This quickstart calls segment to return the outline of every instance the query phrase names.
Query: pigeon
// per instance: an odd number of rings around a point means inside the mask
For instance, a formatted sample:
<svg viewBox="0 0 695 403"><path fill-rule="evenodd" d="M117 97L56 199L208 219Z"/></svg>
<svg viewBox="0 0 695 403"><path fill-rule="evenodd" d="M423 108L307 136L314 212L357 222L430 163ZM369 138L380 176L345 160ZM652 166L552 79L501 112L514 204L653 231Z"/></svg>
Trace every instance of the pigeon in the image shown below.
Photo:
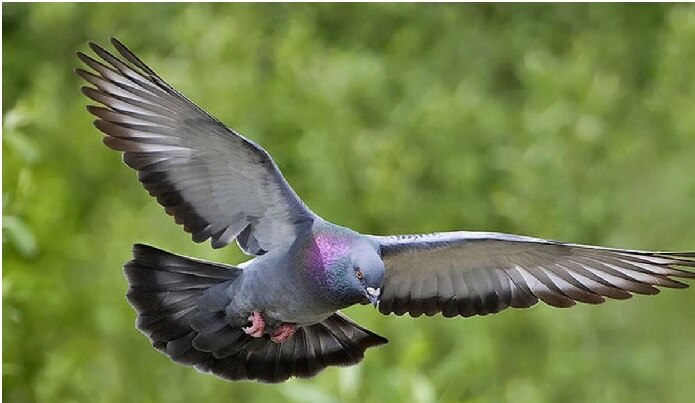
<svg viewBox="0 0 695 403"><path fill-rule="evenodd" d="M90 85L81 87L82 93L100 106L87 105L106 146L122 153L124 164L136 171L140 182L197 244L209 240L213 248L223 248L234 241L250 259L235 266L181 256L143 244L133 245L133 258L123 266L128 284L127 299L137 313L136 327L148 337L154 347L175 362L230 380L253 380L261 382L281 382L293 377L310 378L327 367L360 363L367 349L387 343L387 339L357 324L340 311L355 304L373 304L381 314L457 317L493 314L509 308L528 308L540 302L556 307L572 307L576 302L599 304L608 299L628 299L634 294L656 295L658 287L686 288L679 278L695 279L695 252L653 252L582 245L502 233L466 231L387 236L368 235L331 223L312 212L298 197L264 148L224 125L169 85L120 41L110 39L119 57L94 43L88 43L97 58L78 51L77 56L89 69L77 68L76 73Z"/></svg>

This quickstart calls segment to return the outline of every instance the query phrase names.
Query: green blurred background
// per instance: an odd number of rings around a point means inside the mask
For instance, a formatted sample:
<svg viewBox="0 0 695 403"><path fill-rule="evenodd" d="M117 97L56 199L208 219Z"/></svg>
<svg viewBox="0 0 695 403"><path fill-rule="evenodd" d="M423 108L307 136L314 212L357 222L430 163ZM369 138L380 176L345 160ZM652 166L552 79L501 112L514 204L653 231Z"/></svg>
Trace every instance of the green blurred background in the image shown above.
<svg viewBox="0 0 695 403"><path fill-rule="evenodd" d="M149 197L117 155L103 147L72 70L78 65L74 51L86 51L88 39L106 45L109 36L119 37L174 86L224 122L266 147L306 204L323 217L366 233L389 234L463 229L508 232L615 247L681 250L695 248L695 5L409 5L3 4L3 398L8 402L263 402L274 401L353 402L695 402L695 290L665 291L660 296L561 310L543 306L473 319L383 317L367 306L348 309L348 315L392 340L387 346L369 351L361 366L329 369L312 380L293 380L281 385L225 382L169 362L133 327L134 313L123 297L127 287L121 269L134 242L147 242L179 253L231 263L244 259L235 246L214 252L207 244L196 245Z"/></svg>

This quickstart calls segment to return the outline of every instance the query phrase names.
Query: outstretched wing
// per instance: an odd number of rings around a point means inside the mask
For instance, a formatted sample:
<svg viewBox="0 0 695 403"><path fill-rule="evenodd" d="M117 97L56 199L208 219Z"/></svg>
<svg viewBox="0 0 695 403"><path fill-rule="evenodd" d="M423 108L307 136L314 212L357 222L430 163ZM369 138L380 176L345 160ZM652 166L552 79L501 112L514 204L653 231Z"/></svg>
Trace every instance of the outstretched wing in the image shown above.
<svg viewBox="0 0 695 403"><path fill-rule="evenodd" d="M201 109L164 81L119 41L112 39L112 43L124 60L120 59L93 43L89 45L104 63L78 52L78 58L94 71L76 69L77 74L95 87L81 87L85 95L104 106L87 106L88 110L98 118L93 124L106 135L104 142L108 147L124 153L124 163L136 170L142 184L192 237L196 243L210 239L214 248L223 247L235 239L247 254L261 254L279 245L290 243L302 224L311 222L315 216L302 202L288 184L266 151L227 127Z"/></svg>
<svg viewBox="0 0 695 403"><path fill-rule="evenodd" d="M695 253L653 252L613 249L549 241L535 238L495 233L465 232L452 232L420 235L372 237L380 243L386 274L379 309L383 314L394 313L399 316L407 313L415 317L425 314L429 316L441 312L445 317L483 315L499 312L509 307L520 308L530 307L540 300L552 306L567 307L574 305L576 301L595 304L604 302L604 298L627 299L633 294L655 294L660 291L653 286L685 289L686 285L671 278L695 278L695 273L677 268L677 266L695 267Z"/></svg>

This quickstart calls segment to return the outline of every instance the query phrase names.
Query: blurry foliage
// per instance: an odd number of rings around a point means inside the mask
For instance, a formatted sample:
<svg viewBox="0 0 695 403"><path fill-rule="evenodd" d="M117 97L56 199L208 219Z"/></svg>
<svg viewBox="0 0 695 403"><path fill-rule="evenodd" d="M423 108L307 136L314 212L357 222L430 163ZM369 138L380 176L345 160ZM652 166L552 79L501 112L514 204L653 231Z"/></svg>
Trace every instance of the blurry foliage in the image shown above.
<svg viewBox="0 0 695 403"><path fill-rule="evenodd" d="M197 245L149 198L117 155L101 145L73 72L76 50L86 50L88 39L104 44L111 35L120 38L174 86L223 121L266 147L302 198L323 217L364 232L381 234L463 229L511 232L616 247L695 250L695 8L691 5L589 5L243 4L123 4L3 4L3 398L9 402L99 402L148 401L265 402L271 401L358 402L691 402L695 400L695 291L668 291L657 297L563 310L540 307L482 318L462 319L383 317L365 306L347 310L353 318L391 339L389 346L370 351L361 366L328 370L312 380L293 380L281 385L225 382L172 363L153 349L133 325L134 314L123 297L126 285L120 268L134 242L146 242L184 254L232 263L243 259L235 247L214 251L206 244Z"/></svg>

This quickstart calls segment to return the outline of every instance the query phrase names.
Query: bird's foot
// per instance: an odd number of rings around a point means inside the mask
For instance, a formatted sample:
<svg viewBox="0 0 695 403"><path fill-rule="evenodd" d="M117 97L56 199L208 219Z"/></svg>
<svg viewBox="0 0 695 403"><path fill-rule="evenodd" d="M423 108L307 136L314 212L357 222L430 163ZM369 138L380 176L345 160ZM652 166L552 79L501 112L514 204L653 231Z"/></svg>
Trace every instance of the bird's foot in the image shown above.
<svg viewBox="0 0 695 403"><path fill-rule="evenodd" d="M258 338L263 336L265 329L265 321L260 312L254 311L249 317L248 319L251 324L250 326L244 327L242 329L244 332L252 337Z"/></svg>
<svg viewBox="0 0 695 403"><path fill-rule="evenodd" d="M297 325L293 323L283 323L271 333L271 340L276 343L281 343L287 340L293 336L297 329Z"/></svg>

